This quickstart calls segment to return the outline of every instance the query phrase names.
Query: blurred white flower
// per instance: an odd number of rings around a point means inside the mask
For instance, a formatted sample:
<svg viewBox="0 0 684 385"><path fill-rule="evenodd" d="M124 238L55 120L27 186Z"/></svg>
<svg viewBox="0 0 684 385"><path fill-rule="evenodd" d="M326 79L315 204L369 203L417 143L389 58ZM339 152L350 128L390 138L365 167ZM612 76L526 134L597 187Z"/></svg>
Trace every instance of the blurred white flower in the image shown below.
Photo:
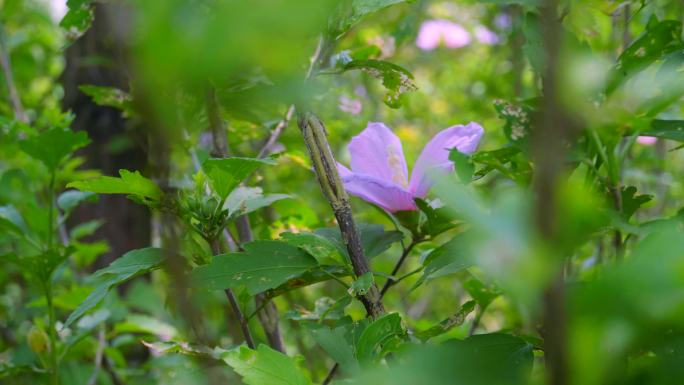
<svg viewBox="0 0 684 385"><path fill-rule="evenodd" d="M427 20L421 25L416 42L416 45L423 50L433 50L443 43L447 48L454 49L462 47L470 44L471 40L470 34L460 25L450 21L441 19Z"/></svg>

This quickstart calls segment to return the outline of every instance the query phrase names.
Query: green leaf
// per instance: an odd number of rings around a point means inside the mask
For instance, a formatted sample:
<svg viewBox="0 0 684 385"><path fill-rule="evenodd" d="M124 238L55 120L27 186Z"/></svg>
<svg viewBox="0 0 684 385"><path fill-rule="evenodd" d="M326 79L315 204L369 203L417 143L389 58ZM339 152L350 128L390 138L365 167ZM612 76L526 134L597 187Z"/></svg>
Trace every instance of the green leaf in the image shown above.
<svg viewBox="0 0 684 385"><path fill-rule="evenodd" d="M280 234L280 239L291 245L298 247L302 249L314 257L320 265L348 265L342 253L338 249L337 245L330 240L321 235L315 233L303 232L297 233L285 232Z"/></svg>
<svg viewBox="0 0 684 385"><path fill-rule="evenodd" d="M318 265L315 259L301 249L280 241L254 241L244 245L244 252L226 254L213 257L209 264L197 267L191 272L191 279L194 286L211 290L221 290L244 285L251 296L276 287L292 279L297 277Z"/></svg>
<svg viewBox="0 0 684 385"><path fill-rule="evenodd" d="M250 213L264 207L270 206L274 202L284 199L288 199L292 196L285 194L268 194L264 195L261 188L255 187L237 187L229 194L223 208L228 210L230 217L234 218L238 216Z"/></svg>
<svg viewBox="0 0 684 385"><path fill-rule="evenodd" d="M357 225L362 245L366 258L371 258L376 256L387 250L394 243L399 241L403 238L403 234L398 231L385 231L384 226L375 224L368 224L362 223ZM341 238L340 232L338 227L316 229L314 232L319 235L324 237L336 245L339 251L348 258L346 247Z"/></svg>
<svg viewBox="0 0 684 385"><path fill-rule="evenodd" d="M475 169L475 167L469 155L461 152L455 148L450 151L449 160L453 162L455 167L455 171L461 183L466 184L470 183L472 181Z"/></svg>
<svg viewBox="0 0 684 385"><path fill-rule="evenodd" d="M628 220L642 205L649 202L653 199L653 195L636 195L637 191L637 188L633 186L623 186L621 190L622 202L622 214L624 218Z"/></svg>
<svg viewBox="0 0 684 385"><path fill-rule="evenodd" d="M343 373L356 373L360 368L358 361L356 358L355 346L351 329L355 325L343 325L332 329L324 325L318 324L306 324L306 327L316 342L335 362L339 364Z"/></svg>
<svg viewBox="0 0 684 385"><path fill-rule="evenodd" d="M97 201L97 195L91 192L86 192L74 190L67 190L60 194L57 200L58 207L66 213L69 213L81 203L85 201Z"/></svg>
<svg viewBox="0 0 684 385"><path fill-rule="evenodd" d="M122 111L124 117L130 117L134 114L132 98L129 94L117 88L91 85L80 85L79 90L92 98L97 105L113 107Z"/></svg>
<svg viewBox="0 0 684 385"><path fill-rule="evenodd" d="M383 85L387 91L384 101L386 105L392 108L399 108L402 103L402 95L406 92L417 90L413 75L406 69L396 64L380 60L353 60L344 66L345 71L357 69L361 70L378 79L381 79Z"/></svg>
<svg viewBox="0 0 684 385"><path fill-rule="evenodd" d="M313 383L304 372L297 364L295 360L262 344L255 351L243 345L222 354L222 359L238 373L246 385L309 385Z"/></svg>
<svg viewBox="0 0 684 385"><path fill-rule="evenodd" d="M463 340L449 341L449 346L461 361L461 365L468 368L467 374L468 378L477 379L479 384L492 383L525 384L533 365L533 345L521 338L507 334L499 333L473 335ZM461 378L466 383L467 378Z"/></svg>
<svg viewBox="0 0 684 385"><path fill-rule="evenodd" d="M367 272L356 279L350 286L348 291L351 296L354 297L365 295L374 283L374 278L372 272Z"/></svg>
<svg viewBox="0 0 684 385"><path fill-rule="evenodd" d="M414 286L414 288L430 280L443 276L461 271L468 268L472 265L468 256L469 249L465 246L464 237L459 235L434 250L426 257L424 264L425 268L421 277Z"/></svg>
<svg viewBox="0 0 684 385"><path fill-rule="evenodd" d="M474 301L468 301L460 307L456 313L440 322L440 323L426 330L417 332L415 333L416 337L423 341L427 341L431 338L438 336L447 332L455 327L463 324L467 315L471 313L475 308L476 302Z"/></svg>
<svg viewBox="0 0 684 385"><path fill-rule="evenodd" d="M606 92L610 94L625 81L635 74L666 55L677 50L684 48L684 45L681 39L682 27L682 22L671 20L667 20L659 22L653 18L648 24L646 31L631 43L618 58L617 63L612 72L607 87Z"/></svg>
<svg viewBox="0 0 684 385"><path fill-rule="evenodd" d="M656 119L652 121L650 130L639 133L643 136L649 136L672 140L680 142L684 142L684 120L662 120Z"/></svg>
<svg viewBox="0 0 684 385"><path fill-rule="evenodd" d="M90 143L89 139L85 131L80 131L76 132L66 129L54 128L20 142L19 145L21 149L32 157L40 161L52 172L56 170L62 160L73 153L77 149L85 146Z"/></svg>
<svg viewBox="0 0 684 385"><path fill-rule="evenodd" d="M101 278L99 282L88 296L78 307L75 311L70 314L65 323L64 327L68 327L72 323L88 311L97 306L111 289L132 278L159 268L164 258L164 250L157 248L144 248L130 251L125 254L113 262L107 267L96 271L93 276Z"/></svg>
<svg viewBox="0 0 684 385"><path fill-rule="evenodd" d="M403 336L406 332L403 327L401 318L398 313L387 314L376 320L363 330L359 338L357 348L357 357L360 362L365 364L370 363L378 359L382 358L378 353L380 346L392 337Z"/></svg>
<svg viewBox="0 0 684 385"><path fill-rule="evenodd" d="M68 0L67 2L68 10L61 21L59 25L67 31L67 35L71 41L74 41L88 30L90 27L94 18L92 7L92 0Z"/></svg>
<svg viewBox="0 0 684 385"><path fill-rule="evenodd" d="M470 277L468 280L463 283L463 287L468 293L477 303L482 309L488 307L491 302L500 295L500 292L494 287L490 285L486 285L482 282L474 277Z"/></svg>
<svg viewBox="0 0 684 385"><path fill-rule="evenodd" d="M263 159L232 157L230 158L211 158L204 161L202 167L209 178L213 188L221 199L225 199L233 190L258 168L264 165L271 165L276 164L274 160L270 158Z"/></svg>
<svg viewBox="0 0 684 385"><path fill-rule="evenodd" d="M368 15L379 11L392 5L406 2L408 0L350 0L349 2L341 1L339 3L337 19L332 22L332 29L331 33L338 38Z"/></svg>
<svg viewBox="0 0 684 385"><path fill-rule="evenodd" d="M16 265L25 273L34 279L35 279L38 284L43 285L52 279L52 275L55 270L61 263L65 261L68 256L70 249L61 252L54 250L48 250L40 254L28 256L26 255L17 255L13 253L2 255L0 255L0 259L4 259Z"/></svg>
<svg viewBox="0 0 684 385"><path fill-rule="evenodd" d="M544 58L544 48L543 39L541 31L541 22L538 14L531 12L527 12L524 17L523 26L523 34L525 38L525 42L522 48L523 52L533 69L538 74L543 73L545 67Z"/></svg>
<svg viewBox="0 0 684 385"><path fill-rule="evenodd" d="M425 234L432 236L438 235L457 226L454 222L452 211L444 207L435 208L428 202L422 199L416 198L415 201L421 212L425 214L425 222L421 224L421 231Z"/></svg>
<svg viewBox="0 0 684 385"><path fill-rule="evenodd" d="M127 194L129 198L140 203L147 204L154 204L160 202L163 194L160 188L152 181L142 176L138 171L132 172L123 169L119 171L120 177L101 176L96 178L81 181L71 182L67 186L78 190L103 194Z"/></svg>

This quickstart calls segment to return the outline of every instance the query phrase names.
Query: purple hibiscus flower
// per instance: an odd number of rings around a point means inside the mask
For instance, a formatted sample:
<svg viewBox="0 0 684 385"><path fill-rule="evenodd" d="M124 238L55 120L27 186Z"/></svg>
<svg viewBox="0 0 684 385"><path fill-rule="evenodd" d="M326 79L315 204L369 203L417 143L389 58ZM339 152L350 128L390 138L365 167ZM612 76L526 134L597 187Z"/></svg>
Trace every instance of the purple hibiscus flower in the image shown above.
<svg viewBox="0 0 684 385"><path fill-rule="evenodd" d="M462 153L469 154L475 151L484 131L479 124L472 122L466 125L458 125L450 127L438 133L429 141L416 161L409 182L408 169L399 138L383 123L371 122L362 133L353 138L348 146L351 156L351 170L340 164L337 165L344 185L349 193L381 207L389 212L417 210L414 198L424 198L433 183L432 176L436 173L445 173L453 171L454 165L449 159L450 149L456 149Z"/></svg>

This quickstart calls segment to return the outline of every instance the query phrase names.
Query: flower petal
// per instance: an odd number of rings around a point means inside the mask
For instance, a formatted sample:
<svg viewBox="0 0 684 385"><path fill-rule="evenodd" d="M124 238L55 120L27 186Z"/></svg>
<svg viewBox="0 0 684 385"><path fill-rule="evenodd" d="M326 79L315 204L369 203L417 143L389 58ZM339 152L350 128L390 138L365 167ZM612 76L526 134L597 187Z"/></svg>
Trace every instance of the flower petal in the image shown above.
<svg viewBox="0 0 684 385"><path fill-rule="evenodd" d="M450 150L455 148L462 153L469 154L475 151L484 132L483 128L475 122L472 122L467 125L461 125L453 126L442 131L435 135L425 147L417 160L412 172L411 178L410 191L417 197L425 197L432 184L432 181L429 174L436 172L450 172L453 168L453 163L449 159L449 154Z"/></svg>
<svg viewBox="0 0 684 385"><path fill-rule="evenodd" d="M370 122L363 132L353 138L348 146L351 157L351 169L354 173L370 175L382 180L393 183L406 188L408 187L408 171L401 143L398 137L386 126L382 123L378 123Z"/></svg>
<svg viewBox="0 0 684 385"><path fill-rule="evenodd" d="M349 194L359 197L368 202L379 206L389 212L417 210L411 193L400 186L383 180L370 175L358 174L352 172L342 165L338 164L338 169L345 188Z"/></svg>

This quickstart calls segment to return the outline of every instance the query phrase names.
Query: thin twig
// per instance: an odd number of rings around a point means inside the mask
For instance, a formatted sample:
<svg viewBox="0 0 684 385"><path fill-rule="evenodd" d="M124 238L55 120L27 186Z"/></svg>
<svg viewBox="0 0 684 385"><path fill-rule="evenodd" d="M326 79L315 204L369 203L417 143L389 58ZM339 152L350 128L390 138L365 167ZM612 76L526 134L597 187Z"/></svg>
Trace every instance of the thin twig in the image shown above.
<svg viewBox="0 0 684 385"><path fill-rule="evenodd" d="M382 298L389 288L395 284L400 280L393 278L395 276L402 266L404 262L412 250L421 240L413 240L403 251L399 259L395 265L391 273L391 277L386 281L382 288L380 292L380 297Z"/></svg>
<svg viewBox="0 0 684 385"><path fill-rule="evenodd" d="M339 364L337 363L335 363L322 383L322 385L327 385L332 381L336 374L339 368Z"/></svg>
<svg viewBox="0 0 684 385"><path fill-rule="evenodd" d="M103 325L101 325L98 332L98 344L95 356L94 365L94 369L86 385L94 385L97 383L97 379L102 366L103 360L104 350L106 346L106 337L105 330Z"/></svg>
<svg viewBox="0 0 684 385"><path fill-rule="evenodd" d="M11 61L9 53L9 49L6 44L4 33L4 26L0 23L0 63L7 86L10 100L14 111L15 119L24 123L28 123L28 118L24 110L16 87L14 81Z"/></svg>
<svg viewBox="0 0 684 385"><path fill-rule="evenodd" d="M257 158L263 158L267 156L270 152L272 148L283 132L288 125L294 115L295 109L294 103L293 105L290 105L285 115L282 120L280 120L276 126L271 132L269 137L262 147L257 156Z"/></svg>

